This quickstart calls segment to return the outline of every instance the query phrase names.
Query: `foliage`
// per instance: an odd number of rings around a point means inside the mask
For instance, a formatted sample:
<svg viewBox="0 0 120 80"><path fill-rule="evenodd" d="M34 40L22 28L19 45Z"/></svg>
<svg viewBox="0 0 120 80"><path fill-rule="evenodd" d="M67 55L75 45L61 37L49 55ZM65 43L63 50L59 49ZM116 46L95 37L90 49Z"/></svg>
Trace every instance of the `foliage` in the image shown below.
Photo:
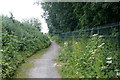
<svg viewBox="0 0 120 80"><path fill-rule="evenodd" d="M3 79L4 78L8 78L12 76L10 75L13 75L16 69L20 63L24 62L27 57L31 55L37 51L47 47L50 45L50 41L47 36L43 35L37 28L32 25L32 23L22 22L22 23L12 18L10 18L6 16L2 16L2 50L1 48L0 52L2 52L2 75L1 73Z"/></svg>
<svg viewBox="0 0 120 80"><path fill-rule="evenodd" d="M37 18L29 18L31 19L26 20L28 19L24 20L24 23L28 23L32 25L32 26L36 28L40 31L41 31L41 23L39 19Z"/></svg>
<svg viewBox="0 0 120 80"><path fill-rule="evenodd" d="M61 67L61 72L63 77L72 78L114 78L119 77L120 71L120 63L119 65L120 57L120 51L116 50L117 47L116 46L119 42L112 43L112 41L117 40L112 38L110 39L107 38L107 39L99 37L98 35L95 35L90 38L82 38L78 40L74 39L75 38L68 39L64 39L57 37L53 37L57 42L64 46L60 56L59 57L59 61L63 62L66 64ZM64 32L69 32L93 28L98 27L96 26L103 27L102 25L116 22L115 23L120 21L119 16L120 16L119 11L120 10L119 3L109 2L110 3L96 2L72 2L73 3L69 2L44 2L46 3L41 3L44 10L45 11L43 17L45 18L48 25L50 35L51 34L57 34L62 36ZM101 30L101 33L103 33L107 35L110 35L109 32L114 29L104 29L104 31ZM84 36L88 34L87 33L83 34ZM74 34L77 35L78 37L78 34Z"/></svg>
<svg viewBox="0 0 120 80"><path fill-rule="evenodd" d="M107 24L111 23L118 22L120 21L119 16L120 16L119 11L120 10L119 3L115 2L111 2L107 3L103 2L91 2L93 3L87 2L71 2L73 3L69 2L44 2L46 3L42 3L42 6L45 12L43 16L45 17L43 18L45 18L49 28L49 32L52 34L60 33L65 32L73 31L81 29L90 28L96 26Z"/></svg>
<svg viewBox="0 0 120 80"><path fill-rule="evenodd" d="M116 43L114 43L112 42L116 39L112 39L114 38L108 39L102 38L102 36L98 36L97 33L90 38L81 38L77 39L77 40L73 38L71 39L63 40L65 41L59 44L62 44L63 50L61 50L61 53L58 58L58 61L65 63L61 68L60 66L60 72L62 76L62 77L67 78L116 78L120 77L120 51L118 50L116 50Z"/></svg>

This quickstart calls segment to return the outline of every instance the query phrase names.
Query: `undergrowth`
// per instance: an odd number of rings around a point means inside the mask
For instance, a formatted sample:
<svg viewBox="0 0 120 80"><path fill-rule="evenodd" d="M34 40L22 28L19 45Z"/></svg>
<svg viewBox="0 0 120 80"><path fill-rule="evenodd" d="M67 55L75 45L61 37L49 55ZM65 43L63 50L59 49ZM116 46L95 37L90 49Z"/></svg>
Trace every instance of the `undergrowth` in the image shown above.
<svg viewBox="0 0 120 80"><path fill-rule="evenodd" d="M61 62L65 63L64 65L59 68L60 73L63 78L116 78L120 77L120 50L117 50L116 48L117 42L116 44L115 39L109 39L103 38L103 37L96 34L95 34L89 38L81 38L77 39L73 38L69 39L65 39L59 38L57 36L57 39L55 38L58 44L59 43L62 47L63 49L60 51L61 53L58 58L58 61Z"/></svg>
<svg viewBox="0 0 120 80"><path fill-rule="evenodd" d="M38 51L47 47L50 45L50 41L47 36L43 35L32 23L26 22L20 22L14 19L10 18L6 16L2 16L2 48L0 50L1 54L0 54L2 58L0 59L2 59L1 63L2 67L2 73L0 73L0 76L2 76L2 78L10 78L14 73L15 75L15 72L19 65L20 64L24 62L25 62L26 58L34 54Z"/></svg>

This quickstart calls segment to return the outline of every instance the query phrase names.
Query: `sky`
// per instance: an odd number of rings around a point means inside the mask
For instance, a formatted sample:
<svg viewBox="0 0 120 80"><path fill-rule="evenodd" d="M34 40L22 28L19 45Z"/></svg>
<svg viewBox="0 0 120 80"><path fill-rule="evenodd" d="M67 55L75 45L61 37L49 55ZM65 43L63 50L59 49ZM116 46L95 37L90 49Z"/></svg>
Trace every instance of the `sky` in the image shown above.
<svg viewBox="0 0 120 80"><path fill-rule="evenodd" d="M2 14L6 16L6 15L9 16L10 16L10 13L8 12L12 12L14 17L16 17L14 18L20 21L22 21L24 19L36 18L40 19L42 28L42 32L45 33L49 32L48 31L48 28L46 23L45 20L40 16L42 15L44 11L43 10L41 7L41 5L37 6L38 5L33 5L36 0L0 0L0 15L2 15Z"/></svg>

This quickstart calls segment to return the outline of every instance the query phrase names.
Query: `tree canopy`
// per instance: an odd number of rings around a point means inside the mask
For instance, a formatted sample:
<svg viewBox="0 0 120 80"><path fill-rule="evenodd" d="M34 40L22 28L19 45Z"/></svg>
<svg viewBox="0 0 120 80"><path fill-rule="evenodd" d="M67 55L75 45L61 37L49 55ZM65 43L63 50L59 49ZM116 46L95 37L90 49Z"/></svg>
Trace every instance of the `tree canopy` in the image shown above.
<svg viewBox="0 0 120 80"><path fill-rule="evenodd" d="M100 3L96 2L91 2L93 3L89 2L44 2L46 3L41 3L44 10L45 11L43 17L44 15L44 19L45 18L48 25L49 31L49 33L53 34L57 33L61 33L64 32L77 30L89 28L97 26L111 23L118 22L120 21L120 16L119 12L120 10L119 3L115 2L98 2Z"/></svg>

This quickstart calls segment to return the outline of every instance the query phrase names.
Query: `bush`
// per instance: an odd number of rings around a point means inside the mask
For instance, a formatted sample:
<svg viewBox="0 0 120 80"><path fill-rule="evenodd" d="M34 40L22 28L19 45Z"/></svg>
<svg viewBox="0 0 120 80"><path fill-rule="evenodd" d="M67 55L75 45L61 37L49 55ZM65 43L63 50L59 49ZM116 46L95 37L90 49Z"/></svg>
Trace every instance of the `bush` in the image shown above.
<svg viewBox="0 0 120 80"><path fill-rule="evenodd" d="M2 78L10 78L14 73L19 64L25 61L26 58L31 55L37 51L47 47L50 45L50 41L47 36L43 35L38 29L34 27L29 23L24 23L24 22L22 23L16 20L8 18L9 17L2 16L2 49L0 50L2 53L2 75L1 73Z"/></svg>
<svg viewBox="0 0 120 80"><path fill-rule="evenodd" d="M120 51L118 50L116 50L116 42L111 42L112 39L106 39L101 37L103 36L99 36L96 34L89 38L79 38L78 40L74 39L70 40L72 39L65 40L63 46L62 45L63 49L62 51L61 49L61 53L58 58L58 61L65 63L60 69L60 74L61 72L62 77L67 78L116 78L120 77Z"/></svg>

